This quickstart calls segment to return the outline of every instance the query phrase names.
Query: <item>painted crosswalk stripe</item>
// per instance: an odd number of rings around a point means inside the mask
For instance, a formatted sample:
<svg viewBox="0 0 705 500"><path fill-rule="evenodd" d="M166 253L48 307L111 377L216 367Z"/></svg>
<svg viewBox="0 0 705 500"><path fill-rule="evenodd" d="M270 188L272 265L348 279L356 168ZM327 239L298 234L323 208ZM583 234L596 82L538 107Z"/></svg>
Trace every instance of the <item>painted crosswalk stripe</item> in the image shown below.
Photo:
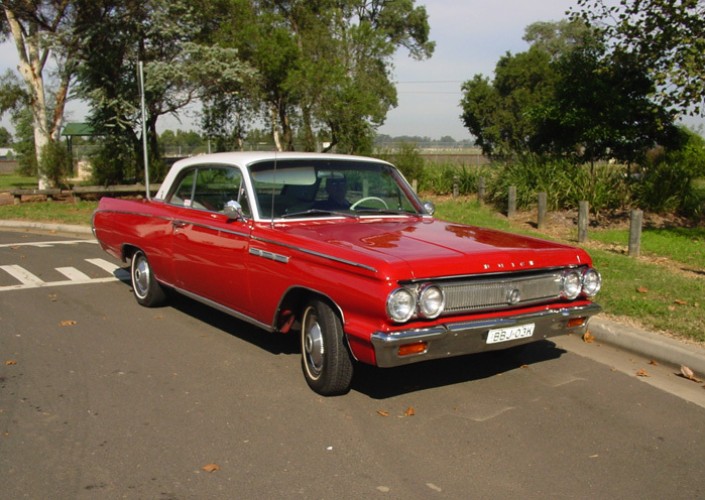
<svg viewBox="0 0 705 500"><path fill-rule="evenodd" d="M86 261L106 271L112 275L117 269L120 269L120 266L100 258L93 259L86 259Z"/></svg>
<svg viewBox="0 0 705 500"><path fill-rule="evenodd" d="M61 267L55 269L67 278L73 281L90 281L91 279L90 277L81 271L73 267Z"/></svg>
<svg viewBox="0 0 705 500"><path fill-rule="evenodd" d="M19 281L24 285L40 286L45 283L43 280L28 271L20 266L16 265L4 265L0 266L0 270L1 269L6 272Z"/></svg>
<svg viewBox="0 0 705 500"><path fill-rule="evenodd" d="M100 258L96 258L94 259L86 259L86 261L112 274L117 278L123 281L130 280L130 274L119 266L115 264Z"/></svg>

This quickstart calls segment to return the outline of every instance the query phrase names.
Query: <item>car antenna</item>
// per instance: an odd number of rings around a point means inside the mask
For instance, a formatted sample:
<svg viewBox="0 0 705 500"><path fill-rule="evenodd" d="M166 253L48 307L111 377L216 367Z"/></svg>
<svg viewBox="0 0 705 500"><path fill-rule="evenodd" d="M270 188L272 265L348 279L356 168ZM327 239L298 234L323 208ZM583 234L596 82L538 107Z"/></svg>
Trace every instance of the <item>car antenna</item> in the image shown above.
<svg viewBox="0 0 705 500"><path fill-rule="evenodd" d="M145 193L147 201L151 199L150 190L149 168L148 153L148 146L147 137L145 100L144 83L144 78L143 61L138 61L139 83L139 88L141 103L141 112L142 130L144 165Z"/></svg>

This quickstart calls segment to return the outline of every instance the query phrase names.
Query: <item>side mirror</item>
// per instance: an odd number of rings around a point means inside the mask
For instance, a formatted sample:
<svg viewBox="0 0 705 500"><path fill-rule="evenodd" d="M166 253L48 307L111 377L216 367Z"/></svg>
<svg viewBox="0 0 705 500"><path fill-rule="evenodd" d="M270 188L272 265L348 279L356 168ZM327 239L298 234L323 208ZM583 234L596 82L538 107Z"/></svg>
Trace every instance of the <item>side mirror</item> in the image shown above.
<svg viewBox="0 0 705 500"><path fill-rule="evenodd" d="M427 214L432 216L435 212L436 208L433 202L429 201L425 201L424 203L423 201L423 207L425 211Z"/></svg>
<svg viewBox="0 0 705 500"><path fill-rule="evenodd" d="M229 219L237 220L245 218L244 214L242 210L242 206L236 200L231 200L226 203L224 207L223 212Z"/></svg>

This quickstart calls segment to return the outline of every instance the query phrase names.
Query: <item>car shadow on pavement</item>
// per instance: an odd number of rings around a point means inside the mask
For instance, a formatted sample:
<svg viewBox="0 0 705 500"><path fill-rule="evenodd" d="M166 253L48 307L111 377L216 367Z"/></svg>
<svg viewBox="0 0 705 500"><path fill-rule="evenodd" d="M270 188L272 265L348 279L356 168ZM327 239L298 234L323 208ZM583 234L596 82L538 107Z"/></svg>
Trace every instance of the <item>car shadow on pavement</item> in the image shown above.
<svg viewBox="0 0 705 500"><path fill-rule="evenodd" d="M549 341L545 340L508 349L435 360L386 369L373 367L368 365L356 364L352 390L360 392L374 399L382 399L434 388L475 381L491 377L523 367L559 358L567 352Z"/></svg>

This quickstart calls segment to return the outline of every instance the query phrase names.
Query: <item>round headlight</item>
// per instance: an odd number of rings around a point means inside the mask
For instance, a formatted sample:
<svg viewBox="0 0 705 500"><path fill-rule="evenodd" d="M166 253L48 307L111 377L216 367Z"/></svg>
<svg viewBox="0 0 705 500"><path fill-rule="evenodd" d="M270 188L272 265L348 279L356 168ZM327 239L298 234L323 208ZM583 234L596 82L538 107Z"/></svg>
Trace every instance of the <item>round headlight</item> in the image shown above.
<svg viewBox="0 0 705 500"><path fill-rule="evenodd" d="M400 288L392 292L391 292L387 300L387 312L391 320L400 323L408 321L413 315L416 309L416 301L414 295L408 290L404 288Z"/></svg>
<svg viewBox="0 0 705 500"><path fill-rule="evenodd" d="M562 293L563 297L569 300L572 300L576 298L580 295L582 288L582 277L580 273L576 270L571 270L564 273L563 278L563 287Z"/></svg>
<svg viewBox="0 0 705 500"><path fill-rule="evenodd" d="M428 285L420 290L418 302L419 312L422 316L429 319L433 319L439 316L443 311L445 304L445 297L443 292L439 287L432 285Z"/></svg>
<svg viewBox="0 0 705 500"><path fill-rule="evenodd" d="M599 272L593 268L589 268L584 272L582 280L583 284L582 283L583 293L588 297L593 297L600 291L601 287L601 276Z"/></svg>

